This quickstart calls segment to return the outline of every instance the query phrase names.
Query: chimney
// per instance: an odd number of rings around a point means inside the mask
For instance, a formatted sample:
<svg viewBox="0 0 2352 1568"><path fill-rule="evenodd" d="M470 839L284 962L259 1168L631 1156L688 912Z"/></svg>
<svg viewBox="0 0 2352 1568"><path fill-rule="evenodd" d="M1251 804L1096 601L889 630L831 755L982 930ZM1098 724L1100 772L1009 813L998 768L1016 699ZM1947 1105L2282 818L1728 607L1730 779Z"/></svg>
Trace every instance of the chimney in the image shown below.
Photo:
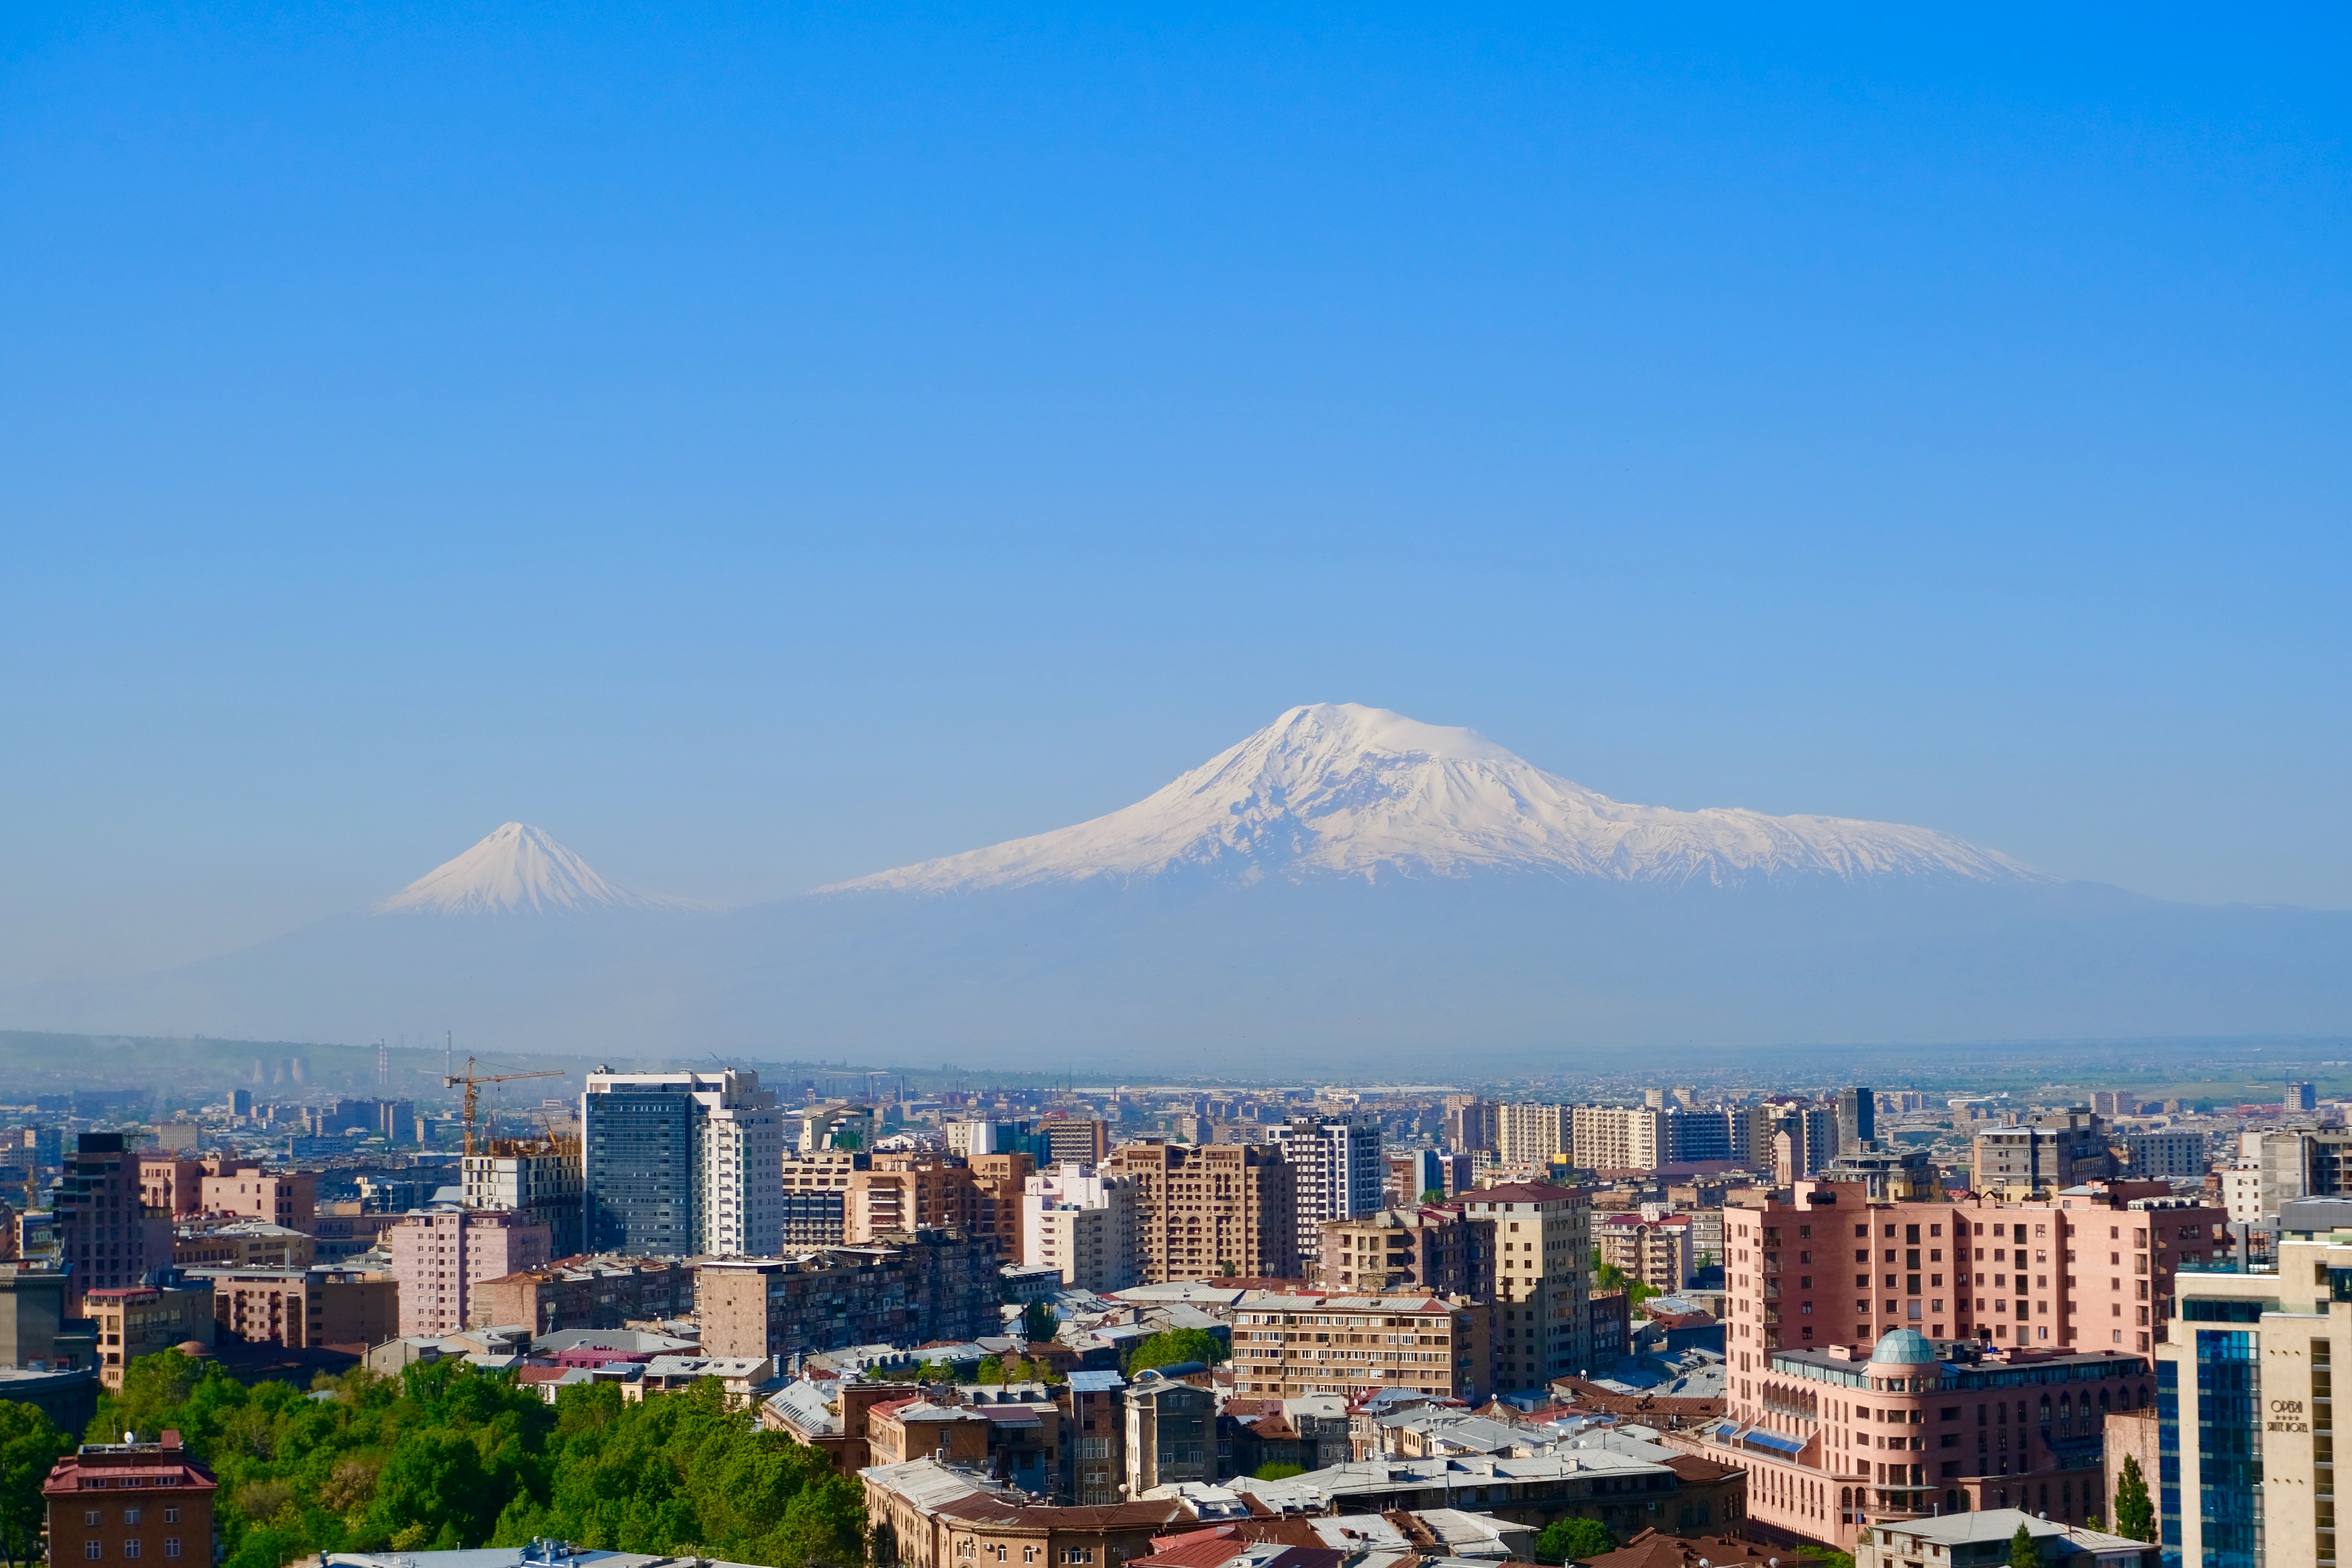
<svg viewBox="0 0 2352 1568"><path fill-rule="evenodd" d="M182 1447L182 1435L177 1429L166 1429L162 1432L160 1438L160 1447L168 1449L176 1449Z"/></svg>

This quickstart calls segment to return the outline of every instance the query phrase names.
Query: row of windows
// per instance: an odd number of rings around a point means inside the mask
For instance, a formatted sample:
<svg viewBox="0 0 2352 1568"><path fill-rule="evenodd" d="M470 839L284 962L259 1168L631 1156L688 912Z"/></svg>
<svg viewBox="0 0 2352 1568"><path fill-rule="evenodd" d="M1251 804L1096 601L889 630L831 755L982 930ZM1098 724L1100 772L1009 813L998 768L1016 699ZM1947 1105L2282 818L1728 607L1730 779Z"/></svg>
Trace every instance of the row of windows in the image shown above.
<svg viewBox="0 0 2352 1568"><path fill-rule="evenodd" d="M139 1560L142 1554L142 1544L138 1538L125 1540L121 1544L121 1556L126 1560ZM167 1559L179 1559L182 1555L182 1543L178 1537L168 1537L163 1541L163 1556ZM83 1555L86 1561L103 1561L103 1542L93 1540L85 1542Z"/></svg>
<svg viewBox="0 0 2352 1568"><path fill-rule="evenodd" d="M141 1523L143 1509L139 1506L130 1506L123 1509L123 1524L134 1527ZM100 1510L97 1509L85 1510L85 1527L97 1528L101 1522ZM163 1523L175 1523L179 1521L180 1509L176 1506L166 1506L163 1509Z"/></svg>

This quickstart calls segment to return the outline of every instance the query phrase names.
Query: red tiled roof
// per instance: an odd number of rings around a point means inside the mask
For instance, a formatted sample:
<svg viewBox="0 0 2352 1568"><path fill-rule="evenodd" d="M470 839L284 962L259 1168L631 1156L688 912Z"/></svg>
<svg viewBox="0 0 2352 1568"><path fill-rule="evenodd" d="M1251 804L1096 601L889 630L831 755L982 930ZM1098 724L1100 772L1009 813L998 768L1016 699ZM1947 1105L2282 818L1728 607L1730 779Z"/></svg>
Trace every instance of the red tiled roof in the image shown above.
<svg viewBox="0 0 2352 1568"><path fill-rule="evenodd" d="M1762 1564L1781 1554L1779 1551L1749 1542L1706 1537L1679 1538L1647 1530L1611 1552L1581 1560L1587 1568L1693 1568L1703 1560L1713 1568L1737 1568L1742 1564Z"/></svg>

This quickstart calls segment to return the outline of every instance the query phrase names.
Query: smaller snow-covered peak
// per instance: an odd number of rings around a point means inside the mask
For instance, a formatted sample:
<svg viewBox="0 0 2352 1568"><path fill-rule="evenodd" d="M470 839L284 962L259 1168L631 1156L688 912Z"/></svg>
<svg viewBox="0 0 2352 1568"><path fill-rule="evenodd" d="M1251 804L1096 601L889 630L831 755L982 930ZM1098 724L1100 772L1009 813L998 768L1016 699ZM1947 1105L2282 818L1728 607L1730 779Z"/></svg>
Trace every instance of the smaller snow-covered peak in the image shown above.
<svg viewBox="0 0 2352 1568"><path fill-rule="evenodd" d="M576 854L538 826L509 821L457 857L371 908L373 913L475 914L627 910L683 910L698 907L684 900L639 892L606 880Z"/></svg>

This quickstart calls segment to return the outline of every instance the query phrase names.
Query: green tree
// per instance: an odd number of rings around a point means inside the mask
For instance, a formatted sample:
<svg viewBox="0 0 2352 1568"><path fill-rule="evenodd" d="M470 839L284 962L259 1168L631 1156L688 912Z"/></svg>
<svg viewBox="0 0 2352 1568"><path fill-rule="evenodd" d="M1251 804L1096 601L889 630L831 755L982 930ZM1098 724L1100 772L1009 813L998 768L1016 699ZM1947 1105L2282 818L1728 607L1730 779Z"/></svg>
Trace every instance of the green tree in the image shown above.
<svg viewBox="0 0 2352 1568"><path fill-rule="evenodd" d="M1278 1461L1268 1461L1253 1472L1254 1478L1263 1480L1275 1480L1286 1479L1305 1473L1305 1468L1299 1464Z"/></svg>
<svg viewBox="0 0 2352 1568"><path fill-rule="evenodd" d="M38 1557L46 1509L40 1487L56 1461L72 1450L73 1440L56 1426L46 1413L29 1405L11 1401L0 1403L0 1555L11 1565Z"/></svg>
<svg viewBox="0 0 2352 1568"><path fill-rule="evenodd" d="M1572 1517L1559 1520L1546 1527L1536 1538L1535 1555L1539 1563L1562 1564L1591 1558L1615 1550L1618 1543L1612 1532L1600 1521L1587 1518Z"/></svg>
<svg viewBox="0 0 2352 1568"><path fill-rule="evenodd" d="M1059 1319L1054 1307L1048 1302L1038 1300L1028 1304L1022 1313L1022 1328L1024 1338L1033 1344L1053 1341L1058 1331Z"/></svg>
<svg viewBox="0 0 2352 1568"><path fill-rule="evenodd" d="M2021 1521L2011 1540L2009 1556L2010 1568L2042 1568L2041 1553L2029 1527Z"/></svg>
<svg viewBox="0 0 2352 1568"><path fill-rule="evenodd" d="M2117 1533L2143 1542L2154 1543L2157 1538L2155 1511L2144 1474L2135 1457L2126 1454L2119 1475L2114 1500L2114 1517Z"/></svg>
<svg viewBox="0 0 2352 1568"><path fill-rule="evenodd" d="M1163 1331L1142 1341L1129 1354L1127 1372L1129 1376L1147 1369L1193 1361L1213 1367L1230 1359L1224 1341L1208 1330L1186 1328Z"/></svg>
<svg viewBox="0 0 2352 1568"><path fill-rule="evenodd" d="M1422 1192L1421 1200L1424 1205L1440 1205L1445 1201L1444 1194L1441 1188L1431 1188Z"/></svg>
<svg viewBox="0 0 2352 1568"><path fill-rule="evenodd" d="M859 1488L835 1475L824 1456L781 1433L757 1431L715 1381L629 1404L610 1383L565 1389L554 1408L505 1375L451 1361L409 1366L395 1379L360 1371L321 1381L309 1394L279 1381L243 1387L214 1366L169 1352L131 1363L121 1393L103 1399L93 1430L103 1435L174 1427L221 1482L216 1519L227 1568L277 1568L316 1552L447 1549L520 1544L541 1533L606 1550L707 1556L777 1568L846 1568L866 1557L866 1527ZM9 1408L0 1405L0 1463L6 1462Z"/></svg>

